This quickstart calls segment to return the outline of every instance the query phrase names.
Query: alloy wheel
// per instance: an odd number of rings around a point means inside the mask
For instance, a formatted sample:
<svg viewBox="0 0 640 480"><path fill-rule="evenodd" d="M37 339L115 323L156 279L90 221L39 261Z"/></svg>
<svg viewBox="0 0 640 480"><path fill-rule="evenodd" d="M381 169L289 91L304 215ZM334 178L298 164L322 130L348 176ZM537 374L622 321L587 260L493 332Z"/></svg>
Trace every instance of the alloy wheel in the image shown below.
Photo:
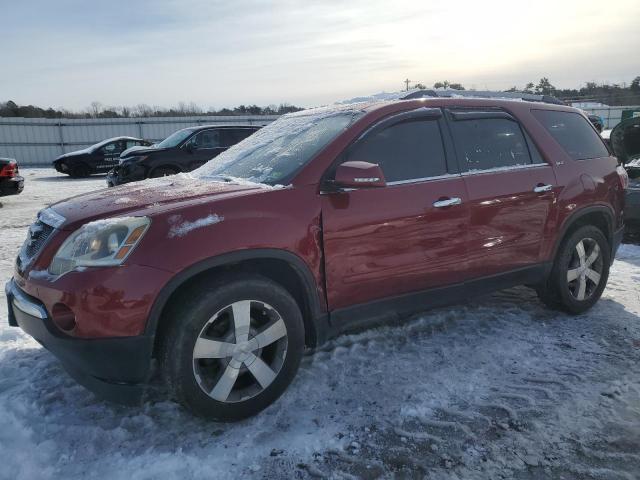
<svg viewBox="0 0 640 480"><path fill-rule="evenodd" d="M193 348L193 369L196 380L201 389L212 398L221 402L230 403L243 401L256 396L273 382L283 366L287 351L287 331L285 323L278 312L268 304L255 300L243 300L224 307L209 319L200 332Z"/></svg>
<svg viewBox="0 0 640 480"><path fill-rule="evenodd" d="M582 301L586 300L591 297L597 289L601 279L604 264L601 250L599 244L593 238L584 238L577 243L572 253L568 268L566 277L570 294L577 300Z"/></svg>

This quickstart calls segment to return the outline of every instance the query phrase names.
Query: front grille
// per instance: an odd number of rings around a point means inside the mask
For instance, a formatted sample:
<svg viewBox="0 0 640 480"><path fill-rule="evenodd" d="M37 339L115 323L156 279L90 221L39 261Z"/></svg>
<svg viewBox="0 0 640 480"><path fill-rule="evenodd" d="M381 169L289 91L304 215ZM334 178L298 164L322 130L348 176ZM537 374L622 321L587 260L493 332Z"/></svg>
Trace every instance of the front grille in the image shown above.
<svg viewBox="0 0 640 480"><path fill-rule="evenodd" d="M30 226L26 240L23 244L18 256L17 261L18 270L22 272L26 267L39 253L55 229L39 220L37 220Z"/></svg>

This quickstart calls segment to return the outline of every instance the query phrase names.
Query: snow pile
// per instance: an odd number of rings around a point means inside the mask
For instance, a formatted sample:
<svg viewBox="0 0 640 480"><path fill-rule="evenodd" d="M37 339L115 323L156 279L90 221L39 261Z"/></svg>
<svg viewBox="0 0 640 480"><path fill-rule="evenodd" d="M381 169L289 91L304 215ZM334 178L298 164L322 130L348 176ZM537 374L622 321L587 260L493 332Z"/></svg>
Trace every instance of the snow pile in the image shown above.
<svg viewBox="0 0 640 480"><path fill-rule="evenodd" d="M196 229L202 228L216 224L224 220L224 217L213 214L207 216L193 221L183 221L181 215L173 215L168 219L171 226L168 234L169 238L182 237L186 235L190 232Z"/></svg>
<svg viewBox="0 0 640 480"><path fill-rule="evenodd" d="M386 327L340 337L304 358L296 379L278 402L256 417L236 424L217 424L194 418L166 397L156 379L145 403L138 407L123 407L103 402L72 380L53 356L17 328L7 327L6 310L0 308L0 479L29 478L103 478L129 480L148 479L326 478L527 479L635 479L640 471L640 246L622 245L602 299L586 314L573 317L544 308L529 288L514 288L452 307L433 310ZM2 199L0 273L5 280L11 276L15 255L37 210L55 198L102 188L103 178L75 180L60 176L58 188L51 190L51 171L23 169L27 180L23 194Z"/></svg>

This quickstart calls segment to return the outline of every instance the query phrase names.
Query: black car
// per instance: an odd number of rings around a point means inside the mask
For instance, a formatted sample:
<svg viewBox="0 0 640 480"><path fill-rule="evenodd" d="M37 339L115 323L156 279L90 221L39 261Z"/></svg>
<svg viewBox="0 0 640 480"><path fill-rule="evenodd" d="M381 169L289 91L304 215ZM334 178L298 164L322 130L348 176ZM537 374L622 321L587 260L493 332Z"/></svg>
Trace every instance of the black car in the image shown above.
<svg viewBox="0 0 640 480"><path fill-rule="evenodd" d="M629 223L640 224L640 117L626 119L619 123L611 130L609 138L609 145L618 159L624 166L631 180L626 193L625 220Z"/></svg>
<svg viewBox="0 0 640 480"><path fill-rule="evenodd" d="M600 116L593 114L587 114L588 117L591 122L599 133L601 133L602 132L604 128L604 124L602 119Z"/></svg>
<svg viewBox="0 0 640 480"><path fill-rule="evenodd" d="M13 195L21 193L23 191L24 183L24 178L20 176L17 163L15 159L5 158L0 158L0 196L9 195Z"/></svg>
<svg viewBox="0 0 640 480"><path fill-rule="evenodd" d="M125 152L120 157L120 163L107 175L107 185L112 186L148 178L160 177L193 170L202 165L228 148L246 138L259 129L259 126L208 126L189 127L178 131L149 148L135 148Z"/></svg>
<svg viewBox="0 0 640 480"><path fill-rule="evenodd" d="M118 164L121 153L130 148L136 146L149 146L153 143L139 138L125 136L121 136L104 140L84 149L67 153L60 156L53 161L53 165L58 172L64 173L74 177L86 177L92 174L108 172L113 167Z"/></svg>

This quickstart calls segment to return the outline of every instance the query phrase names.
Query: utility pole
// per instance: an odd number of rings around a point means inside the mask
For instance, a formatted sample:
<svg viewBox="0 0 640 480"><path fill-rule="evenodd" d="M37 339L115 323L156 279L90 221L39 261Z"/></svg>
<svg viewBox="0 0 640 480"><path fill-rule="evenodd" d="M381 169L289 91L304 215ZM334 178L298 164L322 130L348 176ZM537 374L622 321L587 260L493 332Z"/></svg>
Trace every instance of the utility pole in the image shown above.
<svg viewBox="0 0 640 480"><path fill-rule="evenodd" d="M406 91L410 90L409 89L409 84L411 81L407 78L403 83L407 84L406 85Z"/></svg>

